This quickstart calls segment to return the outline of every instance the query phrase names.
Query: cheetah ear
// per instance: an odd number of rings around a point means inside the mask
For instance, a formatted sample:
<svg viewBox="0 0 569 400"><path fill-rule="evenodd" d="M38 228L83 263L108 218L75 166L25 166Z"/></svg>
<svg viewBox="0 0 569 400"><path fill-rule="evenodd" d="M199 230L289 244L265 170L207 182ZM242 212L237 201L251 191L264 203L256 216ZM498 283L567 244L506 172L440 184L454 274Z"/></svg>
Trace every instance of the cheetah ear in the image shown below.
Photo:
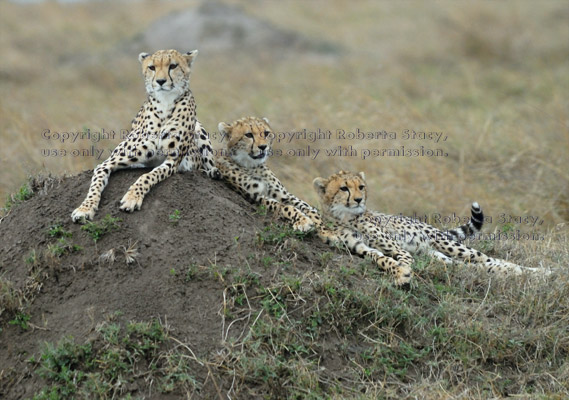
<svg viewBox="0 0 569 400"><path fill-rule="evenodd" d="M198 50L194 50L183 54L183 56L187 62L189 67L190 67L197 56L198 54Z"/></svg>
<svg viewBox="0 0 569 400"><path fill-rule="evenodd" d="M232 130L230 125L227 124L223 122L220 122L218 125L218 129L220 133L230 135Z"/></svg>
<svg viewBox="0 0 569 400"><path fill-rule="evenodd" d="M365 181L365 175L363 171L360 171L357 175L363 180Z"/></svg>
<svg viewBox="0 0 569 400"><path fill-rule="evenodd" d="M319 177L318 177L313 180L313 186L316 192L321 196L325 193L326 189L327 180L323 178Z"/></svg>
<svg viewBox="0 0 569 400"><path fill-rule="evenodd" d="M148 57L149 56L151 55L148 53L143 52L139 54L138 59L140 63L142 63L144 59Z"/></svg>
<svg viewBox="0 0 569 400"><path fill-rule="evenodd" d="M265 121L267 124L270 124L269 119L265 117L262 118L264 122Z"/></svg>

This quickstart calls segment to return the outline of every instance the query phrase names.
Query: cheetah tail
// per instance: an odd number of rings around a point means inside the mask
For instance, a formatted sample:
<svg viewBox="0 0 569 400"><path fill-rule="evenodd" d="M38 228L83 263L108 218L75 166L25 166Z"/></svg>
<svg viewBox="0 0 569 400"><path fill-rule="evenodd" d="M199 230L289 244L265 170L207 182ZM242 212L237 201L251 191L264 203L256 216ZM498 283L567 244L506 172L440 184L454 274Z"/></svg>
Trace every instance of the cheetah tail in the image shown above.
<svg viewBox="0 0 569 400"><path fill-rule="evenodd" d="M468 223L453 229L448 230L447 233L450 237L452 239L456 241L461 241L478 233L482 228L484 219L484 215L481 207L477 202L473 202L471 206L471 217Z"/></svg>

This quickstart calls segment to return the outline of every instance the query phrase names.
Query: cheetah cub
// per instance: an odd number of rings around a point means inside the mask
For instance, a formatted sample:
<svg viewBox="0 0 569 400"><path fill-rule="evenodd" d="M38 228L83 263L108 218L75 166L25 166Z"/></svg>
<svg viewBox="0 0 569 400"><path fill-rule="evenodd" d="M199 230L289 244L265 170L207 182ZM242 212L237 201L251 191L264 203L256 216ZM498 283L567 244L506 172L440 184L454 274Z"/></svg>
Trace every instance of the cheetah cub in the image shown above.
<svg viewBox="0 0 569 400"><path fill-rule="evenodd" d="M330 242L340 242L348 244L357 239L363 239L365 245L377 251L384 269L394 275L397 284L406 284L410 282L412 274L411 267L413 260L411 254L425 253L446 263L450 263L455 260L483 267L489 272L497 272L507 274L518 274L524 271L536 271L536 268L527 268L502 260L492 258L477 250L468 247L458 242L480 231L484 215L477 203L472 203L472 217L469 223L458 228L444 232L425 223L406 217L388 215L366 209L367 189L364 173L353 173L341 171L326 179L318 177L312 182L321 202L323 219L330 224L328 236Z"/></svg>
<svg viewBox="0 0 569 400"><path fill-rule="evenodd" d="M139 56L148 96L132 123L132 128L127 138L114 149L109 158L95 168L88 194L82 204L72 212L73 222L92 220L98 207L102 193L112 172L120 169L131 168L153 167L152 171L141 176L129 189L120 202L120 210L131 212L141 208L144 197L153 186L175 173L197 169L204 170L211 178L219 179L221 175L214 164L211 143L208 134L196 118L196 105L189 86L191 66L198 53L197 50L182 54L175 50L160 50L151 55L143 52Z"/></svg>
<svg viewBox="0 0 569 400"><path fill-rule="evenodd" d="M267 119L261 119L253 117L244 117L230 124L219 123L218 128L226 142L226 148L216 160L216 165L225 180L237 191L250 201L261 204L266 207L268 211L274 212L292 224L293 228L300 231L308 231L321 221L316 210L287 191L283 185L265 163L271 151L271 146L274 135Z"/></svg>

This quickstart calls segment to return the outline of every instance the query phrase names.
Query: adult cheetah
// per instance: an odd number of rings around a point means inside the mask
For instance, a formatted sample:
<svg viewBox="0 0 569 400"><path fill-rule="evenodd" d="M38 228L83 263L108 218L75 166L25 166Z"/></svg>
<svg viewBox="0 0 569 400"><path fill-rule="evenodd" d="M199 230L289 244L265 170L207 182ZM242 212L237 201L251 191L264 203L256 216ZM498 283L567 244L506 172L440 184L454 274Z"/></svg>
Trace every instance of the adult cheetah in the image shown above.
<svg viewBox="0 0 569 400"><path fill-rule="evenodd" d="M191 67L198 53L197 50L182 54L175 50L160 50L151 55L143 52L139 56L148 97L132 122L132 128L127 138L114 149L109 158L95 168L89 191L84 201L72 214L73 221L78 222L92 219L98 207L102 193L112 172L125 168L153 167L152 171L144 174L130 187L120 202L120 210L131 212L141 208L144 197L153 186L175 173L197 169L204 170L211 178L219 179L221 175L214 164L212 149L209 136L196 118L196 104L189 86Z"/></svg>

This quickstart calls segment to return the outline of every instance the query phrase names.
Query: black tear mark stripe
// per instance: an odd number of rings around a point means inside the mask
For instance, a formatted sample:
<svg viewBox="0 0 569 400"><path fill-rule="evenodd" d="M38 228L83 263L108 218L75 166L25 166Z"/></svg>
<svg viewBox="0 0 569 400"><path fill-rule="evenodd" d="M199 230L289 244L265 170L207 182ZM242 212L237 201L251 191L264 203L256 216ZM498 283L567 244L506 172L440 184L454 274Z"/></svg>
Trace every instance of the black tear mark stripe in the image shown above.
<svg viewBox="0 0 569 400"><path fill-rule="evenodd" d="M255 137L253 133L252 136L252 141L253 141L252 143L250 152L253 152L255 144ZM249 126L250 128L249 130L252 134L253 130L253 127L251 123Z"/></svg>
<svg viewBox="0 0 569 400"><path fill-rule="evenodd" d="M171 76L171 71L169 67L168 69L168 78L169 76L171 83L172 81L172 89L174 86L174 81L172 77ZM177 103L177 102L178 101L174 102Z"/></svg>

